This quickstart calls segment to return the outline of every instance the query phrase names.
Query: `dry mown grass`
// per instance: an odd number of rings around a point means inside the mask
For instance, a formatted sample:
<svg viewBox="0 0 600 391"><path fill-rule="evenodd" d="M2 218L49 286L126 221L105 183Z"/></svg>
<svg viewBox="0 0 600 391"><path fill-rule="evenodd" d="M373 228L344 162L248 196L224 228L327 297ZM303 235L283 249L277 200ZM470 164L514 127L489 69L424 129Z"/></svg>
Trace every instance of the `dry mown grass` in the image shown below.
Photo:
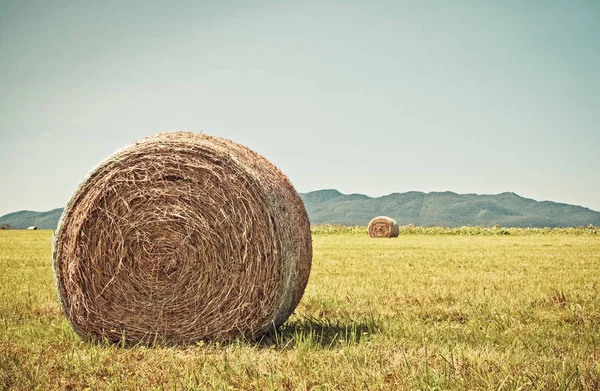
<svg viewBox="0 0 600 391"><path fill-rule="evenodd" d="M0 389L183 389L296 390L405 389L596 390L600 388L600 285L596 274L600 267L600 236L529 232L518 235L443 235L411 234L384 241L369 239L365 232L314 236L314 263L309 284L297 311L281 330L257 343L238 340L228 344L202 343L187 348L127 346L82 343L59 311L50 266L51 231L23 232L6 231L0 233Z"/></svg>

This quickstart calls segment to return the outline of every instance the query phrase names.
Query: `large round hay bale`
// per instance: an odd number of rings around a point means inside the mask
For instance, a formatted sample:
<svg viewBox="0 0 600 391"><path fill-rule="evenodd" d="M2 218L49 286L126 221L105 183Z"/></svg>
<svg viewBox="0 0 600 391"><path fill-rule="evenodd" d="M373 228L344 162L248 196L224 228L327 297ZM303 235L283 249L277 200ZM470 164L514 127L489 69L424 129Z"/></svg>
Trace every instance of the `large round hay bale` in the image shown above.
<svg viewBox="0 0 600 391"><path fill-rule="evenodd" d="M370 237L377 238L387 238L398 237L399 233L399 227L394 219L384 216L378 216L373 219L369 222L368 229L368 233Z"/></svg>
<svg viewBox="0 0 600 391"><path fill-rule="evenodd" d="M185 132L174 132L148 137L114 154L94 169L76 191L64 211L55 236L53 266L59 297L65 313L75 331L85 339L150 343L189 343L203 339L227 340L239 336L255 338L284 322L299 303L309 277L312 255L310 227L304 205L286 176L259 154L226 139Z"/></svg>

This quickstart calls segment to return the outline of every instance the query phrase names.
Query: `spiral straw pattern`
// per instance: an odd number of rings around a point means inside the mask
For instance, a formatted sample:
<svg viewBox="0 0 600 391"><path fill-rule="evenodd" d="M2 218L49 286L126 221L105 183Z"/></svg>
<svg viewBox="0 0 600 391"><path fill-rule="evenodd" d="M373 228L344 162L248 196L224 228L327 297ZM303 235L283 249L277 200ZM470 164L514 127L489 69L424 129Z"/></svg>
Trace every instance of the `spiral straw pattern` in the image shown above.
<svg viewBox="0 0 600 391"><path fill-rule="evenodd" d="M394 219L384 216L378 216L373 219L369 222L368 229L368 233L370 237L375 238L389 238L398 237L399 233L399 227Z"/></svg>
<svg viewBox="0 0 600 391"><path fill-rule="evenodd" d="M310 273L312 254L310 227L303 203L286 176L260 155L239 144L217 137L186 132L172 132L148 137L114 154L94 169L79 187L65 209L55 236L53 266L58 294L65 313L76 332L87 340L128 341L138 343L191 343L203 339L226 340L239 336L255 338L286 321L300 301Z"/></svg>

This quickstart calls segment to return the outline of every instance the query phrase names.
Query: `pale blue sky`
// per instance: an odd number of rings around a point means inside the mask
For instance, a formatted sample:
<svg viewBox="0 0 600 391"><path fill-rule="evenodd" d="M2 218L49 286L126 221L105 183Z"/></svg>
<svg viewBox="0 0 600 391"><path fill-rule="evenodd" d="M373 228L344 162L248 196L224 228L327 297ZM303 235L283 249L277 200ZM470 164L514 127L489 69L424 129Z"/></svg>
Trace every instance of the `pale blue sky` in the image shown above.
<svg viewBox="0 0 600 391"><path fill-rule="evenodd" d="M279 166L301 192L329 188L375 196L411 190L493 194L509 190L534 199L578 204L600 211L600 1L328 1L264 2L0 0L0 215L22 209L42 211L64 206L84 175L106 156L139 138L163 131L185 129L219 135L249 146Z"/></svg>

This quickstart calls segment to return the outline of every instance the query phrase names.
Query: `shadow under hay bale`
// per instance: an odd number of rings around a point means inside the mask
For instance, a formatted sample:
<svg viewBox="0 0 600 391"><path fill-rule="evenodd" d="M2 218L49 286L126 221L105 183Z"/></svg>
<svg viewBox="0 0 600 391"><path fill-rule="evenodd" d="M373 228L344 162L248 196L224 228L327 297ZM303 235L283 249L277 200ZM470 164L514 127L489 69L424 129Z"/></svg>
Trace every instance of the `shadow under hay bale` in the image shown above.
<svg viewBox="0 0 600 391"><path fill-rule="evenodd" d="M309 221L302 201L285 175L263 157L241 145L221 138L185 132L174 132L148 137L114 154L93 170L77 190L65 209L55 236L53 266L59 297L65 313L77 333L87 340L127 341L137 343L191 343L203 339L226 340L238 337L256 338L286 321L300 301L310 273L312 250Z"/></svg>
<svg viewBox="0 0 600 391"><path fill-rule="evenodd" d="M389 217L383 216L378 216L373 219L369 222L368 229L368 233L370 237L375 238L393 238L398 237L399 233L399 227L396 222L396 221Z"/></svg>
<svg viewBox="0 0 600 391"><path fill-rule="evenodd" d="M362 338L378 334L382 328L380 319L376 318L355 320L351 319L338 319L332 320L325 318L316 318L307 316L303 316L288 322L279 329L272 330L261 338L257 343L257 347L261 348L278 349L287 349L296 348L301 344L323 348L336 349L342 346L356 345L360 343Z"/></svg>

